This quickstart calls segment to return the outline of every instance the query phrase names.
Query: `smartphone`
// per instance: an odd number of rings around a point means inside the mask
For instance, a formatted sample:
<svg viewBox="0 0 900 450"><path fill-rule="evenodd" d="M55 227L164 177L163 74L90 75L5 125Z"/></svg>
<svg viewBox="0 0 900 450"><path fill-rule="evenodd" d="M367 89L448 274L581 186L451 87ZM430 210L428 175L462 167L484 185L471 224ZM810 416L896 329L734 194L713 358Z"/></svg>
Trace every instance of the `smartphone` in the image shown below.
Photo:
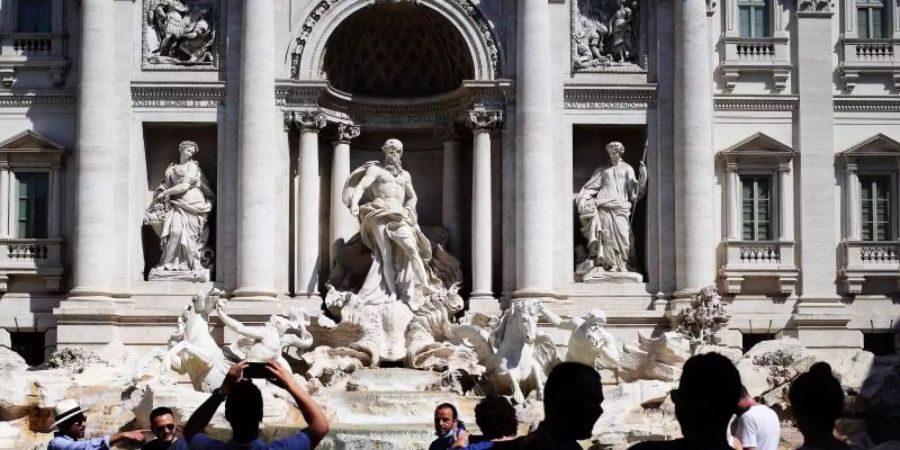
<svg viewBox="0 0 900 450"><path fill-rule="evenodd" d="M264 362L249 362L247 367L243 369L242 373L244 378L262 378L260 379L272 378L272 374L267 368L267 364Z"/></svg>

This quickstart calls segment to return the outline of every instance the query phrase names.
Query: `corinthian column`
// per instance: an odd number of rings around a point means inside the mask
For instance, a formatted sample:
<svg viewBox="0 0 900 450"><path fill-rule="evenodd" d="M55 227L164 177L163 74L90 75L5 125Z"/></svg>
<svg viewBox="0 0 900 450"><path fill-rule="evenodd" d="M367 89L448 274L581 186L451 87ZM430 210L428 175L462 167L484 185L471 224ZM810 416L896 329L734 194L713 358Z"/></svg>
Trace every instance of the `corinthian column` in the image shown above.
<svg viewBox="0 0 900 450"><path fill-rule="evenodd" d="M338 124L333 147L331 174L330 219L330 244L333 248L340 239L345 243L358 231L358 220L350 214L349 209L343 203L342 199L343 187L351 172L350 151L350 141L360 135L360 127L351 125ZM332 262L336 255L332 250L331 258Z"/></svg>
<svg viewBox="0 0 900 450"><path fill-rule="evenodd" d="M493 300L492 281L492 270L493 266L492 251L492 227L491 212L492 208L491 179L491 131L502 124L502 111L491 111L477 110L469 112L468 123L473 133L472 237L472 290L470 300Z"/></svg>
<svg viewBox="0 0 900 450"><path fill-rule="evenodd" d="M713 212L714 162L712 144L712 83L709 61L711 52L707 27L706 3L698 0L676 0L676 25L678 32L676 38L676 153L675 162L676 284L679 294L689 294L714 281L716 237Z"/></svg>
<svg viewBox="0 0 900 450"><path fill-rule="evenodd" d="M550 56L549 10L547 1L537 0L518 0L517 48L517 93L516 112L517 116L516 137L516 221L519 225L516 231L516 288L515 297L539 297L551 295L553 284L553 215L549 213L553 208L553 190L548 187L547 181L553 166L553 118L551 112L551 88L553 81L551 68L556 66Z"/></svg>
<svg viewBox="0 0 900 450"><path fill-rule="evenodd" d="M276 118L274 86L274 17L273 2L245 0L243 4L241 39L241 57L238 175L237 286L234 292L235 299L270 299L276 297L275 276L275 245L276 215L278 206L273 168L278 164L275 126Z"/></svg>
<svg viewBox="0 0 900 450"><path fill-rule="evenodd" d="M318 297L319 252L320 188L319 163L319 132L327 123L324 115L317 111L293 112L293 121L300 131L300 142L298 166L299 189L298 198L298 208L295 215L297 234L295 295L302 297Z"/></svg>
<svg viewBox="0 0 900 450"><path fill-rule="evenodd" d="M116 42L115 29L110 22L110 12L114 9L113 0L83 0L81 4L81 52L78 91L77 131L75 152L76 182L73 235L74 253L72 298L87 299L111 299L114 257L110 252L116 247L111 245L110 238L115 235L114 201L112 181L116 176L115 159L115 127L111 127L117 117L115 90L111 87L115 81L115 66L108 63Z"/></svg>

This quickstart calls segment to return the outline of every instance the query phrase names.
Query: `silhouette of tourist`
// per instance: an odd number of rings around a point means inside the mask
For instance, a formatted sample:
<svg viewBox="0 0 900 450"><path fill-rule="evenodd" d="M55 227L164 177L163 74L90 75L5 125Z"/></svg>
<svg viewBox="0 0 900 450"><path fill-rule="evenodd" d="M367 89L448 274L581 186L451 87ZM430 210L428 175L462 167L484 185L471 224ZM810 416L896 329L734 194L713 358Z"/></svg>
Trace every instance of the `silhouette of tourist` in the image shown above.
<svg viewBox="0 0 900 450"><path fill-rule="evenodd" d="M144 441L143 430L127 431L92 439L83 440L85 434L87 418L77 401L72 399L65 399L54 405L55 421L50 427L58 429L54 437L47 446L47 450L108 450L119 443L126 442L139 443Z"/></svg>
<svg viewBox="0 0 900 450"><path fill-rule="evenodd" d="M140 450L187 450L188 448L186 441L178 437L176 424L173 411L167 407L157 407L151 411L149 418L150 422L151 431L157 438L143 445Z"/></svg>
<svg viewBox="0 0 900 450"><path fill-rule="evenodd" d="M709 353L691 357L684 365L678 388L671 393L675 408L675 414L682 430L683 438L665 442L645 442L634 445L629 450L731 450L726 433L729 422L739 401L741 390L741 382L739 373L729 359L717 353Z"/></svg>
<svg viewBox="0 0 900 450"><path fill-rule="evenodd" d="M450 449L465 429L463 422L459 420L458 412L455 406L449 403L442 403L435 408L434 415L434 421L435 433L438 437L429 445L429 450L445 450Z"/></svg>
<svg viewBox="0 0 900 450"><path fill-rule="evenodd" d="M259 437L259 427L263 417L263 401L260 389L249 380L241 378L242 372L249 365L245 360L231 366L221 387L216 389L212 394L190 417L184 428L185 439L190 443L190 450L246 449L261 450L267 449L278 450L306 450L315 448L329 431L328 421L324 413L307 392L296 382L288 369L274 361L267 362L266 367L271 375L269 381L287 391L293 398L307 424L306 428L293 435L276 440L267 445ZM232 439L226 443L213 439L203 432L223 400L225 404L225 417L232 429Z"/></svg>
<svg viewBox="0 0 900 450"><path fill-rule="evenodd" d="M514 445L514 441L516 438L518 423L515 410L511 403L505 397L497 395L489 395L480 401L475 408L476 423L482 432L482 436L470 436L468 432L462 431L452 448L459 448L467 450L504 449Z"/></svg>
<svg viewBox="0 0 900 450"><path fill-rule="evenodd" d="M780 438L780 422L776 413L770 408L755 401L749 394L745 386L741 386L741 396L736 409L737 418L732 423L732 434L739 444L738 448L744 450L777 450Z"/></svg>
<svg viewBox="0 0 900 450"><path fill-rule="evenodd" d="M844 396L840 383L833 375L830 366L824 362L818 362L811 367L808 372L801 374L791 384L789 390L789 400L796 424L805 439L800 449L806 450L825 449L831 450L849 448L845 443L835 438L833 432L836 420L842 416Z"/></svg>
<svg viewBox="0 0 900 450"><path fill-rule="evenodd" d="M521 440L522 448L533 450L582 450L577 441L591 438L593 427L603 411L601 406L603 396L600 376L594 368L579 363L565 362L554 367L550 373L544 387L544 407L545 417L536 430Z"/></svg>

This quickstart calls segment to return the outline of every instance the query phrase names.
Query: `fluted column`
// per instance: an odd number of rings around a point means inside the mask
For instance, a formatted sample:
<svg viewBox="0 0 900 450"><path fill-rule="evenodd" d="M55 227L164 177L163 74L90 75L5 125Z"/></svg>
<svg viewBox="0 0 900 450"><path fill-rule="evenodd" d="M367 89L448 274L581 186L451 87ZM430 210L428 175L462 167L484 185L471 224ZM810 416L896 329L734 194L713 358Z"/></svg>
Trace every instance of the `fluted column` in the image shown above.
<svg viewBox="0 0 900 450"><path fill-rule="evenodd" d="M351 172L350 151L350 141L360 135L360 128L354 125L338 124L335 139L332 143L333 149L331 171L330 220L330 244L334 250L337 242L342 240L345 244L359 229L358 220L350 214L348 207L344 205L342 198L343 188ZM330 255L332 262L336 255L333 250Z"/></svg>
<svg viewBox="0 0 900 450"><path fill-rule="evenodd" d="M300 131L300 137L298 157L298 177L299 181L298 198L298 209L295 214L297 235L296 242L296 258L295 295L302 297L319 297L318 287L319 259L320 182L319 169L319 132L327 123L324 115L317 111L302 111L293 113L293 121Z"/></svg>
<svg viewBox="0 0 900 450"><path fill-rule="evenodd" d="M714 281L716 237L713 212L714 162L712 143L712 82L709 61L711 53L707 24L706 3L698 0L676 0L676 25L678 32L676 38L676 145L675 149L676 247L676 286L680 295L689 294Z"/></svg>
<svg viewBox="0 0 900 450"><path fill-rule="evenodd" d="M792 166L791 162L784 162L779 165L779 177L780 193L779 197L780 207L780 216L779 241L786 242L794 240L794 207L793 202L794 192L792 170Z"/></svg>
<svg viewBox="0 0 900 450"><path fill-rule="evenodd" d="M552 68L557 67L550 55L549 5L547 1L519 0L518 5L517 43L516 160L516 221L518 225L516 232L516 291L513 297L540 297L552 295L553 283L553 215L549 213L553 208L553 189L549 188L547 181L552 176L554 147L551 90L553 83Z"/></svg>
<svg viewBox="0 0 900 450"><path fill-rule="evenodd" d="M0 164L0 237L5 238L10 237L10 204L9 200L10 192L10 174L8 162L5 161Z"/></svg>
<svg viewBox="0 0 900 450"><path fill-rule="evenodd" d="M729 161L726 165L726 174L727 216L727 227L728 233L727 240L739 240L742 238L740 228L740 218L739 213L741 206L740 194L741 190L739 175L737 171L737 163Z"/></svg>
<svg viewBox="0 0 900 450"><path fill-rule="evenodd" d="M74 152L76 173L73 237L73 288L70 294L71 298L106 300L112 296L114 256L112 252L116 247L109 240L116 235L113 182L117 172L115 165L116 122L118 101L113 88L116 71L109 58L115 53L115 29L110 22L110 13L114 8L113 0L82 0L81 5L81 49L78 97L76 148Z"/></svg>
<svg viewBox="0 0 900 450"><path fill-rule="evenodd" d="M468 125L473 131L472 219L472 251L471 255L472 277L472 285L471 300L493 300L492 279L493 260L492 255L492 225L491 160L491 131L502 124L502 111L475 110L469 112Z"/></svg>
<svg viewBox="0 0 900 450"><path fill-rule="evenodd" d="M461 210L462 206L460 196L460 153L461 143L454 124L448 123L435 129L435 136L442 140L443 153L442 176L442 223L449 236L449 244L445 250L457 257L461 257Z"/></svg>

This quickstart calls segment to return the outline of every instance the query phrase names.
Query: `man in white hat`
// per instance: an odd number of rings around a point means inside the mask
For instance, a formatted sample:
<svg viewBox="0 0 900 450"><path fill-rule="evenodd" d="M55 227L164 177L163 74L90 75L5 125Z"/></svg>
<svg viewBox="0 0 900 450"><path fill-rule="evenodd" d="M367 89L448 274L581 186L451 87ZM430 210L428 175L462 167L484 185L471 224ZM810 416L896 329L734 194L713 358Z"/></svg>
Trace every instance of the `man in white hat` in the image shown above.
<svg viewBox="0 0 900 450"><path fill-rule="evenodd" d="M109 449L120 442L129 441L141 443L144 439L143 431L139 430L133 431L127 431L88 440L82 440L85 434L87 418L77 401L70 399L64 399L54 406L55 420L51 427L58 429L48 446L48 450L104 450Z"/></svg>

